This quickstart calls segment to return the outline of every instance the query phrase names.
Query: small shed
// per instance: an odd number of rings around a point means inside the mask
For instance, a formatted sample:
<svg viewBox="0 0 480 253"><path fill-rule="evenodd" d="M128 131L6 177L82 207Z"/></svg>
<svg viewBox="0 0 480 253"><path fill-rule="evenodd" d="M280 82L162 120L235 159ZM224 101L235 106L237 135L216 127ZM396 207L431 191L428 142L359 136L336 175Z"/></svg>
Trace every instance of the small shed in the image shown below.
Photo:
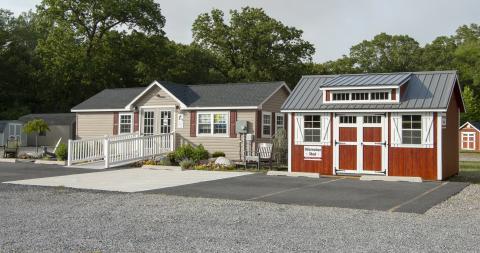
<svg viewBox="0 0 480 253"><path fill-rule="evenodd" d="M21 146L26 146L27 144L27 137L25 133L23 133L23 122L16 120L1 120L0 123L0 146L2 146L6 145L7 141L10 139L14 139L19 141Z"/></svg>
<svg viewBox="0 0 480 253"><path fill-rule="evenodd" d="M60 138L62 143L66 143L70 139L74 139L75 134L76 120L76 115L73 113L49 113L47 114L31 114L25 115L19 118L21 122L25 123L34 119L42 119L48 124L50 131L45 132L39 134L38 139L38 146L55 146ZM29 134L27 137L27 145L31 146L35 145L35 134Z"/></svg>
<svg viewBox="0 0 480 253"><path fill-rule="evenodd" d="M459 147L461 151L469 151L480 152L480 122L466 122L466 123L462 125L459 129Z"/></svg>

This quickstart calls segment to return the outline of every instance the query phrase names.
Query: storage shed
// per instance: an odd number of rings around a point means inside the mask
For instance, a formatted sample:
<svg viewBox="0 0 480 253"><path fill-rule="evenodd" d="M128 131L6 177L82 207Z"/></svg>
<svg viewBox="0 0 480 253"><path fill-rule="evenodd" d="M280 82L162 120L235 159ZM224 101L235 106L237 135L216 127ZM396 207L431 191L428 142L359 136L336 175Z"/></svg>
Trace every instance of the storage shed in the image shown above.
<svg viewBox="0 0 480 253"><path fill-rule="evenodd" d="M25 123L34 119L43 119L48 125L50 130L39 134L38 139L38 146L55 146L60 138L62 143L67 143L68 139L74 139L75 137L76 117L75 113L48 113L46 114L31 114L25 115L19 118L21 122ZM35 146L35 138L36 134L29 134L27 137L27 145L31 146Z"/></svg>
<svg viewBox="0 0 480 253"><path fill-rule="evenodd" d="M0 146L2 146L6 145L7 141L11 139L14 139L19 141L21 146L26 146L27 144L27 137L25 133L23 133L23 122L16 120L1 120L0 123Z"/></svg>
<svg viewBox="0 0 480 253"><path fill-rule="evenodd" d="M429 180L442 180L458 173L459 165L458 135L459 113L465 111L456 71L433 71L435 72L381 73L303 76L282 107L282 112L288 113L289 135L289 171L298 172L314 172L326 175L361 175L366 174L396 176L414 176Z"/></svg>
<svg viewBox="0 0 480 253"><path fill-rule="evenodd" d="M480 122L466 122L466 123L462 125L459 129L459 148L463 151L467 151L480 152Z"/></svg>

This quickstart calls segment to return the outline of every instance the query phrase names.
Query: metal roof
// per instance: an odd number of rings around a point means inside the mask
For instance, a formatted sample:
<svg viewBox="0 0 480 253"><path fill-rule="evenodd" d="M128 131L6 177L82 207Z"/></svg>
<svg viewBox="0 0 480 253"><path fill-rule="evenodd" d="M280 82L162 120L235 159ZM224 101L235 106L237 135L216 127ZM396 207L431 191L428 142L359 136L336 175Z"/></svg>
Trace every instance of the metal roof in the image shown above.
<svg viewBox="0 0 480 253"><path fill-rule="evenodd" d="M215 84L189 85L178 84L166 81L158 81L161 85L182 102L189 107L225 107L248 106L258 106L274 92L281 87L285 85L284 81L272 82L237 83ZM145 87L131 88L109 89L104 90L76 106L71 110L92 110L123 109L147 88Z"/></svg>
<svg viewBox="0 0 480 253"><path fill-rule="evenodd" d="M25 115L19 118L19 120L23 122L27 122L34 119L42 119L49 125L69 125L73 123L76 119L76 117L75 113L50 113L48 114L31 114Z"/></svg>
<svg viewBox="0 0 480 253"><path fill-rule="evenodd" d="M456 71L434 71L430 72L392 73L393 76L409 76L406 89L401 98L399 103L365 103L323 104L323 92L319 89L326 83L340 76L350 76L352 75L320 76L303 76L289 97L282 106L282 110L365 110L393 110L424 109L426 110L447 109L450 97L453 91L457 78ZM379 74L375 74L362 74L367 78L373 78ZM351 83L350 86L356 87L356 83Z"/></svg>
<svg viewBox="0 0 480 253"><path fill-rule="evenodd" d="M412 73L374 73L372 74L364 73L362 74L345 74L339 75L333 78L322 84L322 87L329 87L333 88L336 87L351 87L374 86L399 86L407 81Z"/></svg>

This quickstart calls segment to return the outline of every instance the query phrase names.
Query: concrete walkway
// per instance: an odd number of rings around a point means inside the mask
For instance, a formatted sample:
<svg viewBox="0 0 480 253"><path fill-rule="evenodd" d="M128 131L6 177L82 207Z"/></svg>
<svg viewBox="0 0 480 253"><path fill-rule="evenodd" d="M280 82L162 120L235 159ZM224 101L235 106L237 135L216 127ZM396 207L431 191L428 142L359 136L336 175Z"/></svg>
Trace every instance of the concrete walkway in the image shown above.
<svg viewBox="0 0 480 253"><path fill-rule="evenodd" d="M11 184L46 186L60 186L72 188L109 191L128 192L135 192L151 190L184 185L215 180L236 177L251 174L246 172L227 172L205 171L182 171L160 170L140 168L126 169L110 171L98 172L61 176L32 179L15 181L5 182Z"/></svg>

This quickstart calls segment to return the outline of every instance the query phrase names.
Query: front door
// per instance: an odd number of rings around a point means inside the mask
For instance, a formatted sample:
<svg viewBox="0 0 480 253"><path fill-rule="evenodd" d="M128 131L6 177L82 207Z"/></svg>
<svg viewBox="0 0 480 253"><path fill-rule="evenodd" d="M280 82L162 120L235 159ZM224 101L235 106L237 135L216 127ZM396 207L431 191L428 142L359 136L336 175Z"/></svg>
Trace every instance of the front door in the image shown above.
<svg viewBox="0 0 480 253"><path fill-rule="evenodd" d="M334 125L335 153L334 166L336 173L371 174L385 173L387 165L386 162L387 149L386 136L386 121L384 115L366 114L367 115L353 114L336 114Z"/></svg>
<svg viewBox="0 0 480 253"><path fill-rule="evenodd" d="M173 110L167 110L158 108L146 108L142 110L142 124L141 131L142 129L142 134L146 135L161 134L169 133L173 132Z"/></svg>
<svg viewBox="0 0 480 253"><path fill-rule="evenodd" d="M16 140L20 142L22 141L21 138L21 131L22 125L20 124L9 124L9 140L11 139Z"/></svg>

